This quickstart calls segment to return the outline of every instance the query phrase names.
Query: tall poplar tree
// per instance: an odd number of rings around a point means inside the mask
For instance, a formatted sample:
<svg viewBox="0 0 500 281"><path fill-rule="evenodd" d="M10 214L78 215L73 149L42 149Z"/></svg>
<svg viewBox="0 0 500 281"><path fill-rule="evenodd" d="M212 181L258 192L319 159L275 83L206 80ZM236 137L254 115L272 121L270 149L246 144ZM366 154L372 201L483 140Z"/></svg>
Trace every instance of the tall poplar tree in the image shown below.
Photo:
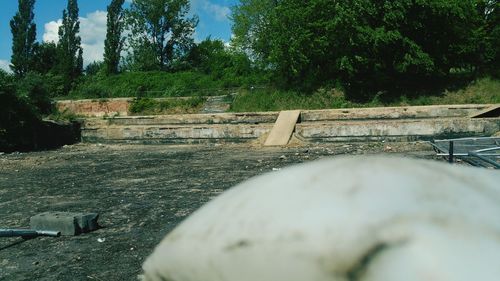
<svg viewBox="0 0 500 281"><path fill-rule="evenodd" d="M78 16L79 12L77 0L68 0L67 8L63 12L63 19L62 24L59 28L59 40L58 44L59 58L59 72L65 77L67 89L75 79L81 75L83 70L83 50L81 46L81 37L79 36L80 26L79 18Z"/></svg>
<svg viewBox="0 0 500 281"><path fill-rule="evenodd" d="M26 73L30 71L32 66L36 35L36 26L34 22L34 12L33 12L35 0L18 0L18 11L10 22L11 30L13 37L11 67L12 71L19 77L24 77Z"/></svg>
<svg viewBox="0 0 500 281"><path fill-rule="evenodd" d="M120 60L120 55L123 48L123 42L122 34L124 27L124 20L123 5L125 0L112 0L111 4L107 8L107 31L105 43L104 58L105 66L105 70L107 74L114 74L118 73L118 68Z"/></svg>

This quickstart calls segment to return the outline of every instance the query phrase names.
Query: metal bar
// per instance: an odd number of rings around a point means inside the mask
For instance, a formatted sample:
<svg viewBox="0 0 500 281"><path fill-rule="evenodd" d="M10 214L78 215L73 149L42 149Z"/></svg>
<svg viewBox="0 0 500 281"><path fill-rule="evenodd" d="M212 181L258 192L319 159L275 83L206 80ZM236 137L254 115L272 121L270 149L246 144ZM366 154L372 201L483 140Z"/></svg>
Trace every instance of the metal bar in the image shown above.
<svg viewBox="0 0 500 281"><path fill-rule="evenodd" d="M0 237L24 237L22 238L30 237L45 236L56 237L60 236L61 233L57 231L38 230L22 229L0 229Z"/></svg>
<svg viewBox="0 0 500 281"><path fill-rule="evenodd" d="M492 165L497 169L500 169L500 164L499 164L496 162L481 155L476 152L470 152L469 155L476 157Z"/></svg>
<svg viewBox="0 0 500 281"><path fill-rule="evenodd" d="M498 153L481 153L482 156L493 156L500 157L500 154ZM469 156L469 153L455 153L454 151L453 155L456 156ZM448 153L438 153L435 155L440 156L447 156L450 154Z"/></svg>
<svg viewBox="0 0 500 281"><path fill-rule="evenodd" d="M474 151L474 152L479 153L491 151L500 150L500 147L492 147L490 148L482 149ZM480 154L484 156L487 154ZM496 154L494 155L499 155L500 157L500 154Z"/></svg>
<svg viewBox="0 0 500 281"><path fill-rule="evenodd" d="M500 137L472 137L468 138L461 138L449 139L439 140L435 140L435 142L441 142L454 141L458 141L475 140L500 140Z"/></svg>
<svg viewBox="0 0 500 281"><path fill-rule="evenodd" d="M453 155L454 143L455 142L451 141L449 143L449 160L448 158L449 163L453 163Z"/></svg>

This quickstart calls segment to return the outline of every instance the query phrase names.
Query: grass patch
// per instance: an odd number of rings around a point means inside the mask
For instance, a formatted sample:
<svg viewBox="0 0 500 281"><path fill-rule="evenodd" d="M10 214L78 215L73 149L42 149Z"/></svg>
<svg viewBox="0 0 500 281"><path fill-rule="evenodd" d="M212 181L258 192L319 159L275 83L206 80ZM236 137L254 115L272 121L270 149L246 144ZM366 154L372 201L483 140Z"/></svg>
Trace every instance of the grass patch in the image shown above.
<svg viewBox="0 0 500 281"><path fill-rule="evenodd" d="M173 114L188 114L195 113L199 112L203 105L206 99L202 97L190 97L192 98L180 99L170 99L160 100L149 98L140 98L134 99L129 108L130 113L133 115L150 115Z"/></svg>

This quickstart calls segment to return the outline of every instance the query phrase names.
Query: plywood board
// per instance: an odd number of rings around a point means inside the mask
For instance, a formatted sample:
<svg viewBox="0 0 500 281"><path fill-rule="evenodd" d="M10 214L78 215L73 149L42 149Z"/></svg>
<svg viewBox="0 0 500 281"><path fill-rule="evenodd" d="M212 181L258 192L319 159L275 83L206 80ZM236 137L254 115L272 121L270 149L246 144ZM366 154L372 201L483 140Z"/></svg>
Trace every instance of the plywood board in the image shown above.
<svg viewBox="0 0 500 281"><path fill-rule="evenodd" d="M292 135L300 115L300 110L295 110L293 111L281 111L274 126L265 142L264 146L280 146L288 144L289 141Z"/></svg>

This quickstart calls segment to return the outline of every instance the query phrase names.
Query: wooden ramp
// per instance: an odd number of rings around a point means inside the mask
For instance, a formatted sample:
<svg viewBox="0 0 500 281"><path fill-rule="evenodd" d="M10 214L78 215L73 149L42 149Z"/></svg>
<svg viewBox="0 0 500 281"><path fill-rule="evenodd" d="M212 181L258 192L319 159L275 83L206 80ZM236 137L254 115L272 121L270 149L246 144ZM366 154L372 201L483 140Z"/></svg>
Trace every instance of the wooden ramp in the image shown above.
<svg viewBox="0 0 500 281"><path fill-rule="evenodd" d="M264 144L264 146L280 146L287 145L294 131L295 127L300 115L300 110L295 110L293 111L281 111L269 135Z"/></svg>

